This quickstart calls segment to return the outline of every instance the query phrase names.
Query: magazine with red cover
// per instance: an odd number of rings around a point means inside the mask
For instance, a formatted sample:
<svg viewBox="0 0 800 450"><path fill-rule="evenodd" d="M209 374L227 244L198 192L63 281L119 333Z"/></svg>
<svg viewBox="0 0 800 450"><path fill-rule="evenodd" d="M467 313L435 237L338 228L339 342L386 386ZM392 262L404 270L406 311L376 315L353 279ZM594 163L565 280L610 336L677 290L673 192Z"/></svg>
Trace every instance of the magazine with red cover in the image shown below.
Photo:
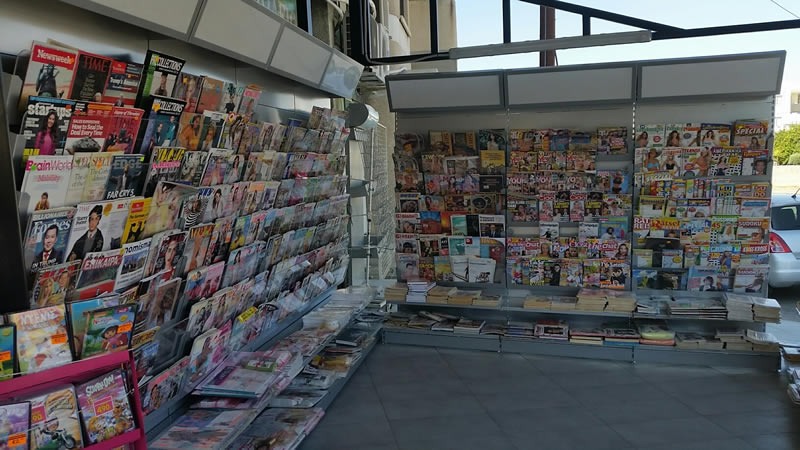
<svg viewBox="0 0 800 450"><path fill-rule="evenodd" d="M74 113L70 120L65 147L67 153L72 154L83 152L101 152L105 147L105 143L109 133L110 124L114 109L112 105L97 103L76 102Z"/></svg>
<svg viewBox="0 0 800 450"><path fill-rule="evenodd" d="M102 101L104 103L109 103L118 106L133 107L135 103L136 95L141 81L144 68L142 64L132 63L120 61L113 61Z"/></svg>
<svg viewBox="0 0 800 450"><path fill-rule="evenodd" d="M72 82L71 90L69 98L76 100L102 102L105 90L113 62L113 58L110 58L82 51L79 52Z"/></svg>
<svg viewBox="0 0 800 450"><path fill-rule="evenodd" d="M31 53L18 104L19 113L22 114L27 105L30 96L61 98L68 98L71 86L77 59L77 52L71 49L36 41L32 42Z"/></svg>
<svg viewBox="0 0 800 450"><path fill-rule="evenodd" d="M104 144L103 151L117 151L129 154L134 153L135 143L144 114L144 110L135 108L123 107L114 107L111 112L111 116L108 123L108 130Z"/></svg>

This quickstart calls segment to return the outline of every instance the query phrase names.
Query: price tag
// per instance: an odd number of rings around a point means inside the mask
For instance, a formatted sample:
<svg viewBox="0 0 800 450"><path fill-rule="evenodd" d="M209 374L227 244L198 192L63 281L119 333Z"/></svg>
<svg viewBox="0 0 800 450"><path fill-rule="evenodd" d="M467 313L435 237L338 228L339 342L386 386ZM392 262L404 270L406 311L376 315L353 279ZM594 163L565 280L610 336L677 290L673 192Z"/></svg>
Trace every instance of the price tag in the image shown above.
<svg viewBox="0 0 800 450"><path fill-rule="evenodd" d="M0 352L0 362L2 362L9 361L11 358L11 352L9 351L3 351L5 352Z"/></svg>
<svg viewBox="0 0 800 450"><path fill-rule="evenodd" d="M59 334L51 335L51 343L55 345L58 344L63 344L67 342L67 336L64 332Z"/></svg>
<svg viewBox="0 0 800 450"><path fill-rule="evenodd" d="M17 433L9 436L8 441L8 447L16 447L27 444L27 433Z"/></svg>
<svg viewBox="0 0 800 450"><path fill-rule="evenodd" d="M131 322L127 322L129 323L121 324L118 328L118 333L123 333L131 331L133 325Z"/></svg>

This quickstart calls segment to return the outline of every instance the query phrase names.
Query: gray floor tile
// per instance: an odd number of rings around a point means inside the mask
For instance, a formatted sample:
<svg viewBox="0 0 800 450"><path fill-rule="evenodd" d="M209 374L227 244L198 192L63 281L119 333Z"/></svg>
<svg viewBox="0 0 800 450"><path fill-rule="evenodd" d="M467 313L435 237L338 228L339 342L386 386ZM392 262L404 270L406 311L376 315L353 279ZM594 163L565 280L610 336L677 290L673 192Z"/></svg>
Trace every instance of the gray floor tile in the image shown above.
<svg viewBox="0 0 800 450"><path fill-rule="evenodd" d="M687 396L675 394L677 398L698 413L705 415L723 414L737 412L746 412L757 413L763 411L773 411L785 409L788 405L789 401L784 393L783 398L778 395L772 395L762 392L747 392L741 393Z"/></svg>
<svg viewBox="0 0 800 450"><path fill-rule="evenodd" d="M397 443L401 446L405 446L423 439L434 439L442 437L456 438L460 436L467 437L473 437L487 435L495 436L501 434L501 430L488 414L484 413L477 414L441 416L424 418L419 417L404 419L391 419L389 423Z"/></svg>
<svg viewBox="0 0 800 450"><path fill-rule="evenodd" d="M445 400L452 395L467 395L471 393L467 385L457 378L455 378L442 382L424 382L416 381L405 383L376 383L375 389L379 398L384 401L399 401L417 398L427 398L432 399Z"/></svg>
<svg viewBox="0 0 800 450"><path fill-rule="evenodd" d="M509 449L513 448L513 444L509 438L503 434L499 434L475 436L465 436L458 434L447 436L438 436L429 438L405 441L399 445L399 449L404 450L475 450L498 449Z"/></svg>
<svg viewBox="0 0 800 450"><path fill-rule="evenodd" d="M642 450L672 450L679 448L682 450L752 450L756 448L740 438L733 438L731 439L703 440L702 441L688 442L681 443L679 446L674 443L663 444L659 445L649 445L642 447L638 447Z"/></svg>
<svg viewBox="0 0 800 450"><path fill-rule="evenodd" d="M598 404L587 407L589 411L598 417L604 422L610 424L649 421L660 419L682 418L698 416L695 412L679 401L674 399L664 399L656 401L652 401L646 398L609 404Z"/></svg>
<svg viewBox="0 0 800 450"><path fill-rule="evenodd" d="M570 373L552 373L548 375L558 384L566 389L570 389L573 387L585 387L625 385L642 383L644 381L632 371L626 370L597 371L586 371Z"/></svg>
<svg viewBox="0 0 800 450"><path fill-rule="evenodd" d="M550 450L573 449L621 449L632 448L632 444L626 440L612 429L606 426L593 426L584 428L577 432L566 433L559 430L545 431L539 432L530 437L512 436L511 441L520 450L529 449L533 450L546 449Z"/></svg>
<svg viewBox="0 0 800 450"><path fill-rule="evenodd" d="M470 391L475 394L488 394L499 393L540 391L546 389L560 388L553 380L543 375L533 374L515 374L514 376L510 376L499 378L468 378L463 381Z"/></svg>
<svg viewBox="0 0 800 450"><path fill-rule="evenodd" d="M706 440L727 439L733 437L723 429L703 417L691 417L693 418L664 419L642 422L614 424L609 425L628 441L638 446L645 446L661 444L671 444L680 444Z"/></svg>
<svg viewBox="0 0 800 450"><path fill-rule="evenodd" d="M749 436L742 438L759 450L792 450L800 448L800 433L770 433L765 435L753 436Z"/></svg>
<svg viewBox="0 0 800 450"><path fill-rule="evenodd" d="M567 406L569 407L550 407L545 410L541 409L506 411L491 411L490 415L499 426L507 435L515 437L535 437L542 431L560 430L566 432L573 430L580 431L586 428L606 425L598 417L587 411L585 407Z"/></svg>
<svg viewBox="0 0 800 450"><path fill-rule="evenodd" d="M704 377L714 378L720 376L720 372L711 367L701 366L675 365L670 365L646 363L638 363L633 365L634 373L648 381L657 382L674 381L684 379L706 378Z"/></svg>
<svg viewBox="0 0 800 450"><path fill-rule="evenodd" d="M633 366L630 362L612 361L562 357L542 355L533 355L523 354L524 357L534 365L537 369L546 374L554 373L592 371L629 370L633 370Z"/></svg>
<svg viewBox="0 0 800 450"><path fill-rule="evenodd" d="M398 365L392 364L393 365L368 366L372 380L375 385L385 383L434 382L445 382L458 378L455 372L447 366Z"/></svg>
<svg viewBox="0 0 800 450"><path fill-rule="evenodd" d="M473 395L453 395L445 399L439 398L433 398L415 397L402 400L383 401L382 403L387 418L392 420L422 418L448 416L455 415L464 415L484 413L485 409Z"/></svg>
<svg viewBox="0 0 800 450"><path fill-rule="evenodd" d="M710 420L725 429L733 435L738 436L755 436L776 433L800 433L800 414L796 411L783 409L779 411L766 411L754 413L750 412L742 413L736 413L705 416Z"/></svg>
<svg viewBox="0 0 800 450"><path fill-rule="evenodd" d="M709 377L656 382L654 384L660 389L668 393L682 396L687 396L721 394L735 394L750 391L747 387L733 378L725 375L719 375L716 377Z"/></svg>
<svg viewBox="0 0 800 450"><path fill-rule="evenodd" d="M526 410L567 406L575 406L579 404L573 397L564 390L559 388L544 389L519 392L501 392L486 394L476 394L476 397L485 408L491 412Z"/></svg>
<svg viewBox="0 0 800 450"><path fill-rule="evenodd" d="M614 405L622 402L646 400L657 401L665 400L670 398L667 394L655 387L643 382L621 385L594 387L574 387L568 389L569 393L580 402L587 405Z"/></svg>
<svg viewBox="0 0 800 450"><path fill-rule="evenodd" d="M330 424L324 420L313 430L303 443L301 450L323 449L327 450L350 449L388 449L397 448L392 432L387 421L366 422L353 424Z"/></svg>

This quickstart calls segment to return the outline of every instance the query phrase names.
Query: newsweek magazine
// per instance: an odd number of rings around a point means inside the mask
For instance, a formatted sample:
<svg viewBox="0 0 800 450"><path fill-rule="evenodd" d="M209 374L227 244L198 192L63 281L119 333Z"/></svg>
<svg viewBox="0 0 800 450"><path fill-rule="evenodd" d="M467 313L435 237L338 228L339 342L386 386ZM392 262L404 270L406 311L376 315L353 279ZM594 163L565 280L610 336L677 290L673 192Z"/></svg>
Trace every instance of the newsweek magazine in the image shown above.
<svg viewBox="0 0 800 450"><path fill-rule="evenodd" d="M65 147L65 151L70 154L85 152L101 152L105 147L105 143L109 133L110 127L110 121L114 109L112 105L97 103L77 102L70 120Z"/></svg>
<svg viewBox="0 0 800 450"><path fill-rule="evenodd" d="M756 150L767 149L767 143L769 127L769 122L765 120L739 120L734 123L733 130L733 141L731 145L737 146L749 150Z"/></svg>
<svg viewBox="0 0 800 450"><path fill-rule="evenodd" d="M122 263L123 257L121 248L106 251L86 253L83 259L81 270L77 283L74 297L81 300L93 298L109 292L113 292L115 287L115 283L119 267Z"/></svg>
<svg viewBox="0 0 800 450"><path fill-rule="evenodd" d="M58 98L68 98L77 61L77 52L74 50L38 41L32 41L31 52L19 100L18 109L21 116L31 96Z"/></svg>
<svg viewBox="0 0 800 450"><path fill-rule="evenodd" d="M67 336L65 308L62 304L8 315L8 322L16 326L17 342L17 354L20 373L28 373L35 372L65 364L72 361L72 357Z"/></svg>
<svg viewBox="0 0 800 450"><path fill-rule="evenodd" d="M135 196L141 192L141 187L144 180L146 169L145 157L142 155L135 155L115 154L112 159L110 170L105 190L105 200L111 200Z"/></svg>
<svg viewBox="0 0 800 450"><path fill-rule="evenodd" d="M144 68L142 64L124 62L115 60L112 64L102 102L112 104L118 106L133 107L136 99ZM136 136L134 133L134 141Z"/></svg>
<svg viewBox="0 0 800 450"><path fill-rule="evenodd" d="M20 213L26 218L36 211L58 208L65 205L65 198L72 166L72 156L32 156L26 161L25 172L20 193Z"/></svg>
<svg viewBox="0 0 800 450"><path fill-rule="evenodd" d="M23 164L31 155L62 155L64 151L69 124L74 110L75 102L71 100L31 96L27 105L21 129L21 133L25 140L25 146L23 156Z"/></svg>
<svg viewBox="0 0 800 450"><path fill-rule="evenodd" d="M108 122L108 132L107 137L103 145L103 151L107 151L114 152L118 151L128 154L134 153L134 149L139 130L144 114L144 110L140 109L124 107L114 107Z"/></svg>
<svg viewBox="0 0 800 450"><path fill-rule="evenodd" d="M193 75L185 72L181 72L176 81L171 97L183 100L186 104L186 112L191 113L197 112L196 111L203 81L203 77L198 75Z"/></svg>
<svg viewBox="0 0 800 450"><path fill-rule="evenodd" d="M148 121L138 153L149 155L156 147L169 146L174 146L177 136L177 130L180 118L185 109L185 103L184 101L162 96L153 96L151 103L146 109L148 113L147 119Z"/></svg>
<svg viewBox="0 0 800 450"><path fill-rule="evenodd" d="M24 254L25 266L31 275L43 269L63 263L66 259L66 248L76 208L72 207L63 207L35 212L31 215L24 241Z"/></svg>
<svg viewBox="0 0 800 450"><path fill-rule="evenodd" d="M62 264L48 266L39 270L33 283L33 289L31 299L31 308L38 308L62 304L69 299L76 285L81 265L81 260L67 262Z"/></svg>
<svg viewBox="0 0 800 450"><path fill-rule="evenodd" d="M79 51L69 98L74 100L87 101L102 102L105 89L111 69L113 63L113 59L107 57Z"/></svg>
<svg viewBox="0 0 800 450"><path fill-rule="evenodd" d="M146 179L144 185L143 196L150 197L154 196L156 184L161 181L177 181L180 177L180 170L185 150L184 148L174 147L159 147L152 153Z"/></svg>
<svg viewBox="0 0 800 450"><path fill-rule="evenodd" d="M145 57L144 78L140 84L138 94L139 102L138 106L142 108L150 107L151 101L151 96L155 95L162 96L168 96L172 94L174 87L179 75L182 71L185 60L152 50L148 49Z"/></svg>

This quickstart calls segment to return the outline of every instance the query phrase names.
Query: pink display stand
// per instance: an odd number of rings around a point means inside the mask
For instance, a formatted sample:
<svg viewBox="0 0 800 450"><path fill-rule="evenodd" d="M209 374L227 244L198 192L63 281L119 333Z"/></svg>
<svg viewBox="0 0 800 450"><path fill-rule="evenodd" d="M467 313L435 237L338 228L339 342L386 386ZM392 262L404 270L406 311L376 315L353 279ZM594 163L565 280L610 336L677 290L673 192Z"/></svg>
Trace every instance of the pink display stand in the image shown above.
<svg viewBox="0 0 800 450"><path fill-rule="evenodd" d="M82 382L117 368L124 364L128 365L131 374L134 394L131 399L131 408L137 424L136 429L111 439L84 448L95 450L107 450L127 444L132 444L136 450L146 450L146 439L142 431L144 420L132 353L128 350L77 361L64 365L0 382L0 402L4 402L16 397L20 397L61 385Z"/></svg>

